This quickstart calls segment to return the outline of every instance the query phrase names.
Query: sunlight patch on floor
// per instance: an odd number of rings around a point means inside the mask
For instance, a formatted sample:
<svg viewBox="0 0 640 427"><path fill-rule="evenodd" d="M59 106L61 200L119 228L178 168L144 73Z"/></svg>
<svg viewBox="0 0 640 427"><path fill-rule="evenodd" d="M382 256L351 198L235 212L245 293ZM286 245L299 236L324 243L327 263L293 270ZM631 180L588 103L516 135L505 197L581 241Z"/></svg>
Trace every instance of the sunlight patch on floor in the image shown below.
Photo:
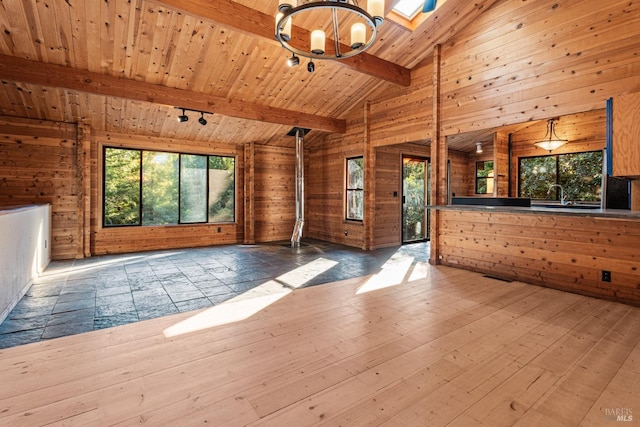
<svg viewBox="0 0 640 427"><path fill-rule="evenodd" d="M338 265L338 262L324 258L319 258L317 259L277 277L277 280L287 286L294 288L299 288L317 276L327 271L337 265Z"/></svg>
<svg viewBox="0 0 640 427"><path fill-rule="evenodd" d="M428 277L430 269L430 264L426 262L416 262L412 271L409 277L408 282L412 282L418 280L424 279Z"/></svg>
<svg viewBox="0 0 640 427"><path fill-rule="evenodd" d="M163 331L164 335L169 338L214 327L241 321L246 319L254 315L292 292L290 289L285 288L275 281L269 281L223 303L204 310L168 328Z"/></svg>
<svg viewBox="0 0 640 427"><path fill-rule="evenodd" d="M377 290L399 285L402 283L410 268L414 260L414 257L396 253L383 265L380 272L374 275L358 288L355 294L361 294Z"/></svg>

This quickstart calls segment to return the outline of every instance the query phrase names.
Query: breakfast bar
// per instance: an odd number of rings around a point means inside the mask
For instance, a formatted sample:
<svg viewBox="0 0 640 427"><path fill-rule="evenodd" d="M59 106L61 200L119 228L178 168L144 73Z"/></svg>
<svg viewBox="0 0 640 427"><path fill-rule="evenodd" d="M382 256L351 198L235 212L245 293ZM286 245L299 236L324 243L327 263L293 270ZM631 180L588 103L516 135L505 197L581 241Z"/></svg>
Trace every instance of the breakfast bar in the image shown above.
<svg viewBox="0 0 640 427"><path fill-rule="evenodd" d="M477 271L497 278L519 281L632 304L640 306L640 212L628 210L537 206L528 207L467 205L430 206L438 212L438 259L441 264Z"/></svg>

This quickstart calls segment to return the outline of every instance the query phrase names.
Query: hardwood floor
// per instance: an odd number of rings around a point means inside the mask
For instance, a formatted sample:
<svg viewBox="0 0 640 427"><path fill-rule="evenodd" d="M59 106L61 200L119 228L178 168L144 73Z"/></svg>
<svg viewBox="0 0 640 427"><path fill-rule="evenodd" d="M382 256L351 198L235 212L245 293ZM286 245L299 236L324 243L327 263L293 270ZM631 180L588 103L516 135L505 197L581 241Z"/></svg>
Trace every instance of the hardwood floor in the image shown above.
<svg viewBox="0 0 640 427"><path fill-rule="evenodd" d="M123 425L304 426L308 425L463 426L571 426L638 425L640 414L640 308L513 282L504 282L462 270L418 264L399 286L384 287L396 277L388 271L377 278L366 277L291 291L272 282L241 299L207 309L16 347L0 351L0 425ZM633 421L620 424L619 415ZM424 276L411 282L407 277L412 275Z"/></svg>

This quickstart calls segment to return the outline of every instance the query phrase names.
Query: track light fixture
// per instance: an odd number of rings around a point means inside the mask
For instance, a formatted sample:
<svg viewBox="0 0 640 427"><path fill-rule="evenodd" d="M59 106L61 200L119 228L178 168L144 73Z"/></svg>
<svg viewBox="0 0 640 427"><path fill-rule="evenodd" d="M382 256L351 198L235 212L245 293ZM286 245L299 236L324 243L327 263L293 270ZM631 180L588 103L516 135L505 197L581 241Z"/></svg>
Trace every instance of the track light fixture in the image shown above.
<svg viewBox="0 0 640 427"><path fill-rule="evenodd" d="M208 121L204 118L204 114L214 114L214 113L198 110L180 107L175 107L176 109L181 110L182 110L182 114L178 116L177 121L183 123L181 122L186 122L190 119L189 118L186 114L187 111L195 112L196 113L200 113L201 117L197 121L203 126L207 125Z"/></svg>

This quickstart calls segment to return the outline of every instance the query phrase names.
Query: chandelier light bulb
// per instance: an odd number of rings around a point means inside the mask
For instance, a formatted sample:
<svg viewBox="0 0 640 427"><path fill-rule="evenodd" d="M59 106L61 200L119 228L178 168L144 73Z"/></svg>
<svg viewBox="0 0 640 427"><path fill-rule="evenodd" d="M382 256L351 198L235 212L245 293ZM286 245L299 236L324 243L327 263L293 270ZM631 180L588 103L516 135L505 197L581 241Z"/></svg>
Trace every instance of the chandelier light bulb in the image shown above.
<svg viewBox="0 0 640 427"><path fill-rule="evenodd" d="M361 48L365 45L366 39L366 27L364 23L359 22L352 25L351 30L351 48L355 50Z"/></svg>
<svg viewBox="0 0 640 427"><path fill-rule="evenodd" d="M367 5L367 11L374 19L378 26L384 19L384 0L368 0Z"/></svg>
<svg viewBox="0 0 640 427"><path fill-rule="evenodd" d="M318 55L323 55L325 52L325 35L324 31L320 30L313 30L311 34L311 53Z"/></svg>

